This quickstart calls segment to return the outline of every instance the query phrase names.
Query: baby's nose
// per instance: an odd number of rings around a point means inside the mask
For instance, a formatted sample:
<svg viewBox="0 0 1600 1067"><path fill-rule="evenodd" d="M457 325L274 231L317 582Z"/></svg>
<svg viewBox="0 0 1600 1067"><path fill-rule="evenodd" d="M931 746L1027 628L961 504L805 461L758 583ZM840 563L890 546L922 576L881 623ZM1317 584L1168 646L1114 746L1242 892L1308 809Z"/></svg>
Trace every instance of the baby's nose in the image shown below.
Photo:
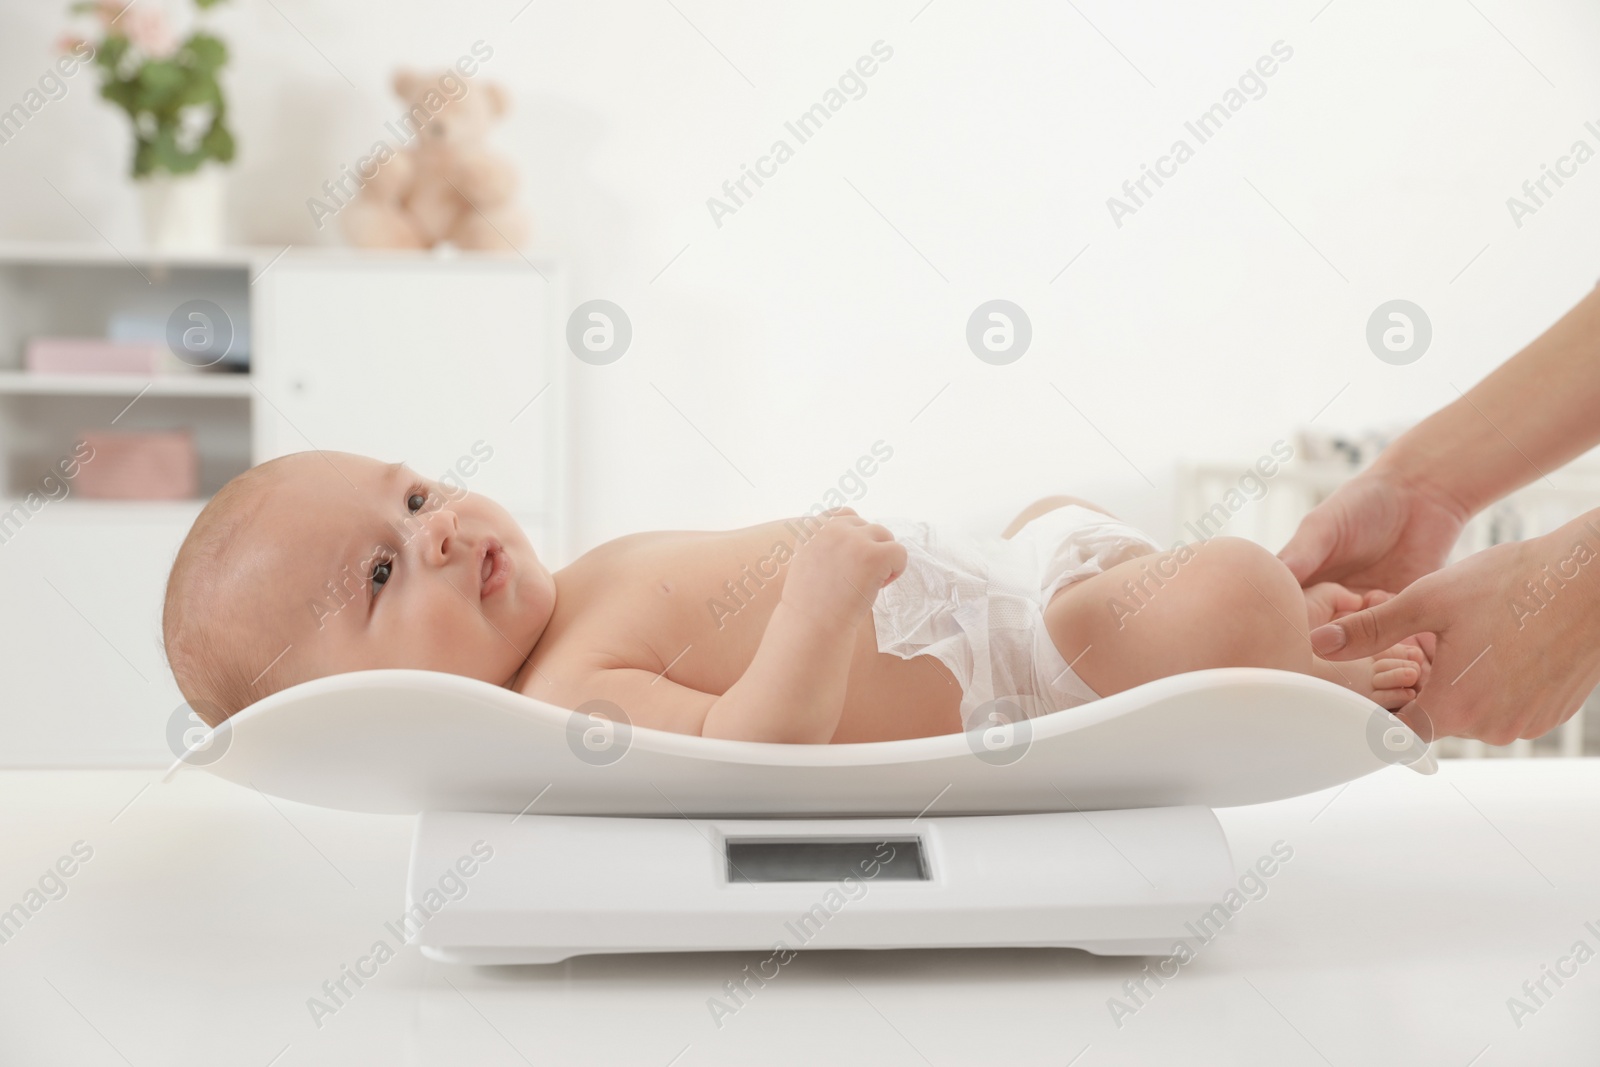
<svg viewBox="0 0 1600 1067"><path fill-rule="evenodd" d="M449 558L460 546L459 535L459 522L455 512L447 508L441 508L427 514L424 520L424 528L425 534L422 547L427 555L442 561Z"/></svg>

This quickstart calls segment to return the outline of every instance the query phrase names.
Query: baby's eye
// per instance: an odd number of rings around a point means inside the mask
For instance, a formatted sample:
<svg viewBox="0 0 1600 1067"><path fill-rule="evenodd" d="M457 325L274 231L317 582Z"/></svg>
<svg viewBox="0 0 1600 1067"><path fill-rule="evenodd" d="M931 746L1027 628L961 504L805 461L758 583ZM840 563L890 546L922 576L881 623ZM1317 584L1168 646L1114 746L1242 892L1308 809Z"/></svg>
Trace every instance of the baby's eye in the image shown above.
<svg viewBox="0 0 1600 1067"><path fill-rule="evenodd" d="M428 497L425 491L418 490L412 492L407 499L407 506L410 513L415 514L419 512L426 506Z"/></svg>
<svg viewBox="0 0 1600 1067"><path fill-rule="evenodd" d="M370 577L372 588L372 596L376 596L379 590L392 577L393 565L393 560L382 560L374 564Z"/></svg>

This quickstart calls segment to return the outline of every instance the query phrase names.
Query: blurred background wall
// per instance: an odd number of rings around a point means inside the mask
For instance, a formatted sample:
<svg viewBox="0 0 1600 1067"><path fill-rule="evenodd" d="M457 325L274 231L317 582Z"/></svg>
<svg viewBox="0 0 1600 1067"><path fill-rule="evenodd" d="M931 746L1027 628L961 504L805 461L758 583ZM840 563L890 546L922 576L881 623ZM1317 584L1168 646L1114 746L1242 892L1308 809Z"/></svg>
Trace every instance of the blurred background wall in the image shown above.
<svg viewBox="0 0 1600 1067"><path fill-rule="evenodd" d="M1599 277L1600 162L1590 162L1518 228L1505 201L1600 124L1600 9L1581 0L1159 4L957 2L745 4L724 0L577 3L545 0L457 4L245 0L218 8L213 21L234 52L226 77L240 149L229 187L233 238L262 245L339 243L335 225L316 229L306 201L368 148L402 109L387 87L395 66L443 67L481 40L494 50L479 75L507 86L516 105L495 140L515 161L538 229L530 250L568 264L573 302L600 296L624 306L636 328L631 355L611 366L574 368L576 548L641 528L743 525L810 505L879 438L895 450L857 507L865 513L908 513L993 531L1032 498L1060 490L1092 498L1168 539L1177 532L1175 464L1190 459L1252 460L1311 420L1329 431L1408 423L1449 401L1552 322ZM87 70L0 150L0 238L138 242L124 119L98 99ZM66 18L60 6L11 1L0 38L0 102L19 99L46 66ZM1363 343L1368 314L1393 297L1416 301L1433 321L1432 350L1409 367L1378 362ZM1021 305L1034 329L1030 352L1009 367L981 363L964 343L967 316L994 297ZM880 40L893 54L804 145L785 130ZM1280 41L1292 54L1205 144L1185 130ZM1105 202L1183 138L1194 155L1118 227ZM783 137L795 155L719 225L705 203Z"/></svg>

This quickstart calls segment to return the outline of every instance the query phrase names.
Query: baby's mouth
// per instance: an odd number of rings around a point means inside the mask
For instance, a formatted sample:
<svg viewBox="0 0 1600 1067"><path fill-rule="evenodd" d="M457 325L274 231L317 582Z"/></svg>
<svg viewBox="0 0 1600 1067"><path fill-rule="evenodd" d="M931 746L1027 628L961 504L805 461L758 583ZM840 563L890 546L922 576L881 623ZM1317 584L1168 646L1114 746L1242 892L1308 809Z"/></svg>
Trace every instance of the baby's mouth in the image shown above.
<svg viewBox="0 0 1600 1067"><path fill-rule="evenodd" d="M509 579L510 569L510 561L501 544L490 538L485 543L483 556L480 563L480 599L486 598L505 586Z"/></svg>

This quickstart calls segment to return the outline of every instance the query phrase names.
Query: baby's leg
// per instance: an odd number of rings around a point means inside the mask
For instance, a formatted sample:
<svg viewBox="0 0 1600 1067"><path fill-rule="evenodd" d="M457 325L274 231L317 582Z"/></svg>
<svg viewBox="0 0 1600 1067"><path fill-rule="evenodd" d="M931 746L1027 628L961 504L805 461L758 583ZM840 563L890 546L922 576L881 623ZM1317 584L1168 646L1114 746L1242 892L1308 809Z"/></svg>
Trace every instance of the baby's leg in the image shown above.
<svg viewBox="0 0 1600 1067"><path fill-rule="evenodd" d="M1044 612L1048 630L1062 655L1087 685L1103 696L1177 673L1223 667L1262 667L1314 674L1305 597L1289 569L1266 549L1242 538L1216 537L1200 544L1136 557L1059 590ZM1333 679L1353 685L1362 670L1351 664L1349 680Z"/></svg>

